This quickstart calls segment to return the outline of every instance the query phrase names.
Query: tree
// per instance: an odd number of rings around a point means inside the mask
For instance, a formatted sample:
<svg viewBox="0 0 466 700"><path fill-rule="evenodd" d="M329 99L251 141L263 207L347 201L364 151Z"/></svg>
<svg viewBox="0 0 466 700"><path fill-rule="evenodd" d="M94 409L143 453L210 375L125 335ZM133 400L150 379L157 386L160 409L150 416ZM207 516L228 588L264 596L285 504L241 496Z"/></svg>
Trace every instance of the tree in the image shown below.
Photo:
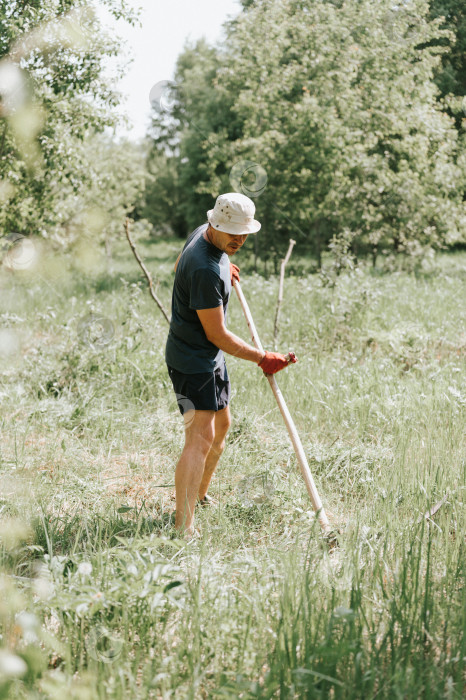
<svg viewBox="0 0 466 700"><path fill-rule="evenodd" d="M153 142L148 155L147 167L152 176L147 185L145 199L146 205L142 210L143 214L159 228L168 225L175 234L185 238L187 232L205 219L207 210L211 208L217 182L217 174L209 170L209 155L212 134L221 130L226 140L239 135L240 131L233 133L229 110L233 100L223 101L214 83L222 57L220 51L208 46L204 39L187 46L178 58L174 84L159 84L159 89L154 91L155 98L152 126L149 135Z"/></svg>
<svg viewBox="0 0 466 700"><path fill-rule="evenodd" d="M144 146L128 141L115 142L109 135L97 133L88 137L83 144L82 157L87 166L88 184L76 193L69 193L69 200L62 197L61 204L62 210L70 212L69 218L61 223L60 229L56 232L56 240L67 246L72 246L78 262L81 256L85 267L89 267L88 261L97 250L96 242L105 246L109 272L111 272L112 242L115 238L122 235L123 222L128 214L132 212L143 191L146 177ZM57 192L57 199L61 194Z"/></svg>
<svg viewBox="0 0 466 700"><path fill-rule="evenodd" d="M447 28L453 33L453 37L448 43L450 50L442 56L442 60L435 73L435 80L440 90L441 99L450 96L461 98L456 100L448 100L449 113L455 117L457 129L461 132L466 116L466 6L463 0L430 0L430 15L434 18L443 17L442 26Z"/></svg>
<svg viewBox="0 0 466 700"><path fill-rule="evenodd" d="M258 0L240 17L229 36L229 66L217 76L225 91L236 95L234 114L244 118L243 137L231 145L231 161L240 156L256 161L268 174L268 185L257 201L260 212L264 212L282 239L292 223L297 239L313 241L319 262L320 252L332 236L349 229L360 245L387 246L406 252L420 246L455 242L462 234L463 209L460 194L466 171L457 165L458 141L453 125L437 103L433 72L446 48L436 47L417 48L420 43L448 33L439 28L440 21L428 22L428 4L421 0L394 7L392 3L367 1L338 3L297 1L265 2Z"/></svg>
<svg viewBox="0 0 466 700"><path fill-rule="evenodd" d="M321 264L321 254L333 237L341 235L360 251L390 250L409 253L453 243L464 237L464 204L461 199L466 175L466 164L453 120L444 112L433 77L449 47L440 45L443 39L451 41L452 33L441 27L442 20L430 18L427 0L410 0L398 5L389 0L338 1L319 0L258 0L243 4L243 12L227 26L227 42L217 52L203 44L187 48L178 61L176 96L170 115L176 135L175 165L187 224L194 223L207 208L204 194L211 200L221 191L236 189L255 198L258 217L264 225L257 241L263 240L263 249L280 255L291 234L303 248L309 247Z"/></svg>
<svg viewBox="0 0 466 700"><path fill-rule="evenodd" d="M142 199L137 208L136 217L146 219L151 222L157 233L164 233L173 234L181 238L186 237L187 226L183 211L183 201L179 178L179 161L173 155L169 155L153 145L146 159L146 175L144 193Z"/></svg>
<svg viewBox="0 0 466 700"><path fill-rule="evenodd" d="M38 234L63 242L65 229L76 210L78 202L87 188L92 187L93 170L87 145L95 134L115 125L116 121L113 110L119 99L109 79L104 76L103 65L106 57L116 56L121 49L120 41L103 31L91 3L86 0L47 0L35 1L5 0L0 9L0 198L1 202L0 227L4 232L15 231L25 234ZM125 0L102 0L114 15L136 23L136 13L127 9Z"/></svg>

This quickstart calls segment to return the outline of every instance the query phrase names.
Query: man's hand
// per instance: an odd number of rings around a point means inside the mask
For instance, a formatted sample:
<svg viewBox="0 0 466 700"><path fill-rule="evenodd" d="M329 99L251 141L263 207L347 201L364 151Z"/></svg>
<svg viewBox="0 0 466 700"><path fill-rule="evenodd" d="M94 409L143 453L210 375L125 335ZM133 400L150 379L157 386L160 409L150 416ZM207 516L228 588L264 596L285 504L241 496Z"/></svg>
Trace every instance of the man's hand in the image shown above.
<svg viewBox="0 0 466 700"><path fill-rule="evenodd" d="M264 356L258 365L265 373L271 375L285 368L290 363L296 363L298 358L291 352L286 356L273 352L266 352Z"/></svg>
<svg viewBox="0 0 466 700"><path fill-rule="evenodd" d="M234 264L230 262L230 272L231 282L233 286L233 280L240 282L239 271L240 273L240 268Z"/></svg>

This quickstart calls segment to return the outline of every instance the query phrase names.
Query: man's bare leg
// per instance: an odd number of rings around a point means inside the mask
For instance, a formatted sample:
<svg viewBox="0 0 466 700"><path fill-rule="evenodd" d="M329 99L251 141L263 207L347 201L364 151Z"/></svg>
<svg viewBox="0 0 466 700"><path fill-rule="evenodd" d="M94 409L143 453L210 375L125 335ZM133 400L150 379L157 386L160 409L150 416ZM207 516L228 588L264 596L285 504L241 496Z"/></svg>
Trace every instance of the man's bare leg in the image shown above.
<svg viewBox="0 0 466 700"><path fill-rule="evenodd" d="M176 501L176 510L175 527L181 532L191 534L193 530L194 511L207 457L214 441L214 411L191 410L184 413L185 427L185 445L177 465L175 473Z"/></svg>
<svg viewBox="0 0 466 700"><path fill-rule="evenodd" d="M225 445L225 438L231 423L231 418L229 406L215 412L214 425L214 429L215 433L212 445L206 459L202 479L199 488L198 496L200 500L206 496L208 488L219 461L220 457L223 452Z"/></svg>

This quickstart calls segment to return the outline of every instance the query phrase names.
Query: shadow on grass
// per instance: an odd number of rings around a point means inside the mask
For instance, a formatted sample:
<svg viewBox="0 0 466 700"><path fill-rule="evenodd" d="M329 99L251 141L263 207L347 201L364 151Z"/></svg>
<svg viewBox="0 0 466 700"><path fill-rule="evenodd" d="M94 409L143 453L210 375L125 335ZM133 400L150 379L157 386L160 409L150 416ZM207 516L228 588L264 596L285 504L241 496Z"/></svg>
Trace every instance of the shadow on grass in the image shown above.
<svg viewBox="0 0 466 700"><path fill-rule="evenodd" d="M68 516L56 515L49 515L45 512L35 518L31 524L34 534L35 544L51 555L73 554L80 551L95 552L122 545L135 539L147 537L154 534L159 536L174 537L174 513L161 511L155 514L148 513L144 503L139 510L126 506L121 507L102 514L98 513L88 516L78 512Z"/></svg>
<svg viewBox="0 0 466 700"><path fill-rule="evenodd" d="M246 506L239 502L235 503L227 503L222 509L222 515L237 528L243 526L249 529L252 527L259 528L264 524L268 523L275 508L272 502L268 502L260 505Z"/></svg>
<svg viewBox="0 0 466 700"><path fill-rule="evenodd" d="M72 556L84 552L90 554L130 544L136 539L143 539L152 535L169 539L176 537L174 512L165 512L160 509L154 513L149 513L144 503L139 510L125 506L111 510L106 513L99 513L84 515L80 511L70 514L50 514L45 511L34 518L31 524L33 535L28 555L22 559L22 566L27 567L27 560L32 564L34 559L46 552L51 556L62 555ZM269 523L274 507L270 502L259 506L247 507L239 503L231 503L224 506L220 512L230 525L249 532L254 531ZM69 565L71 569L76 566L70 558Z"/></svg>

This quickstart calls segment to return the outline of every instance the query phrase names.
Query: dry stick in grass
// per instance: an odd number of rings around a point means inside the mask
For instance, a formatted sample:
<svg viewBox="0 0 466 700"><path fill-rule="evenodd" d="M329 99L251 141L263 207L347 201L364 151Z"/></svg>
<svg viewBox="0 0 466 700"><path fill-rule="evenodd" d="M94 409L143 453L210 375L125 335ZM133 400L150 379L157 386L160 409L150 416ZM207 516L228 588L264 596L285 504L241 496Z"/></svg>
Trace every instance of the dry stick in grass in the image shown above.
<svg viewBox="0 0 466 700"><path fill-rule="evenodd" d="M434 516L447 501L449 496L448 491L443 498L422 516L419 518L418 523L420 523L423 519L428 520Z"/></svg>
<svg viewBox="0 0 466 700"><path fill-rule="evenodd" d="M292 249L296 242L295 240L291 239L289 241L289 247L285 257L282 261L280 271L279 291L278 296L276 312L274 328L274 349L277 350L278 325L279 317L280 310L283 298L283 290L285 270L286 265L291 255Z"/></svg>
<svg viewBox="0 0 466 700"><path fill-rule="evenodd" d="M168 323L170 323L170 319L161 302L158 298L153 289L153 282L150 274L141 259L131 238L129 228L129 220L130 219L126 218L125 225L125 229L127 238L130 246L136 259L144 273L149 283L150 292L152 297L158 306L162 313Z"/></svg>

